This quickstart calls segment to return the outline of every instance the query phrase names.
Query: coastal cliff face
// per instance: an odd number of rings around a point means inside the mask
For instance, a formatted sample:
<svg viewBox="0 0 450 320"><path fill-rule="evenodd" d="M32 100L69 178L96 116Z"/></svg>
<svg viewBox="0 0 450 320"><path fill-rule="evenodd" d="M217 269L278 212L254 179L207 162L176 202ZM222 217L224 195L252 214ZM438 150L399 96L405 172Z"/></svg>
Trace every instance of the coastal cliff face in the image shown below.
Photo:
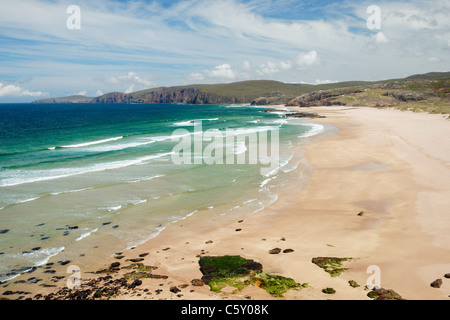
<svg viewBox="0 0 450 320"><path fill-rule="evenodd" d="M243 103L247 102L245 99L233 96L220 96L201 91L199 88L181 88L177 89L171 88L160 88L148 91L127 94L119 93L111 93L92 99L90 103L143 103L156 104L160 103L173 104L230 104Z"/></svg>

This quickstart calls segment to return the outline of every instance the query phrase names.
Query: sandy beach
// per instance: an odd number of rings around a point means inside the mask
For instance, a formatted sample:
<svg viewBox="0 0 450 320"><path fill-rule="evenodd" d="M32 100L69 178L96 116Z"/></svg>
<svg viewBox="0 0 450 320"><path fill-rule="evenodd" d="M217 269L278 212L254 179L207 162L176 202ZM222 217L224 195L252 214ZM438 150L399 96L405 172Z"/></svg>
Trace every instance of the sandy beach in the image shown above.
<svg viewBox="0 0 450 320"><path fill-rule="evenodd" d="M300 283L308 283L306 288L288 291L282 299L293 300L368 300L366 282L372 274L367 272L369 267L374 266L378 269L381 288L392 289L407 300L450 299L450 279L443 277L450 272L450 146L448 142L450 123L444 116L370 108L318 107L308 108L307 112L315 112L327 118L308 120L327 126L326 133L311 138L311 143L298 147L297 156L303 159L298 169L304 172L304 181L281 188L277 201L262 211L243 217L219 217L211 218L197 214L169 226L156 237L133 249L123 253L123 258L119 260L112 257L81 271L83 284L101 275L91 273L119 261L121 268L131 263L126 260L141 257L144 265L155 267L151 273L164 276L153 279L144 279L138 287L118 295L113 299L191 299L195 300L246 299L259 300L276 299L260 288L252 285L234 293L226 288L219 293L211 292L208 286L193 286L190 280L202 278L198 262L200 256L238 255L261 263L265 271L291 278ZM311 262L314 257L330 257L353 258L343 264L347 270L337 277L333 277ZM38 293L47 294L59 288L45 288L37 284L27 286L24 290L32 292L31 297ZM269 254L270 249L292 249L290 253ZM440 289L429 286L435 279L443 279ZM122 269L110 275L118 280L127 270ZM333 288L337 292L331 295L321 292L325 288ZM349 286L349 280L355 280L360 286L356 288ZM56 285L65 286L65 279ZM18 290L11 287L2 290Z"/></svg>

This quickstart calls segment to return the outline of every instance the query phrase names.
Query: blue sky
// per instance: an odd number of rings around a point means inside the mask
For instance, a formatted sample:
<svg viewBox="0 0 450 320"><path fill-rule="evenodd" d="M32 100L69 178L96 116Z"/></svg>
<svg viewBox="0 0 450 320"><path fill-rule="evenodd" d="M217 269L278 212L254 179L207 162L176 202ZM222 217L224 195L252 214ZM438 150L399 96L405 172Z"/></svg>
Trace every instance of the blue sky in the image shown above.
<svg viewBox="0 0 450 320"><path fill-rule="evenodd" d="M222 83L247 80L269 79L287 82L302 82L315 84L351 80L379 80L435 71L449 71L450 29L450 3L446 0L429 1L425 0L405 1L255 0L154 0L119 1L115 0L0 0L0 102L27 102L42 98L80 94L95 96L112 91L131 92L147 88L198 83ZM66 23L69 16L67 9L71 4L80 7L81 29L69 30ZM367 19L372 15L366 11L371 4L380 7L379 28L370 30L367 26Z"/></svg>

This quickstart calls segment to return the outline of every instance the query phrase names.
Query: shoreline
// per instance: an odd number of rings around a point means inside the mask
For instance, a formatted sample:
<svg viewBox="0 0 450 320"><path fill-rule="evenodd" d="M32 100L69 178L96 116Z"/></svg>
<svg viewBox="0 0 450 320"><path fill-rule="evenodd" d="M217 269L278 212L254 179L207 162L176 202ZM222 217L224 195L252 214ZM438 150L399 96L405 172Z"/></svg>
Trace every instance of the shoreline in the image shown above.
<svg viewBox="0 0 450 320"><path fill-rule="evenodd" d="M292 278L299 283L309 283L306 289L287 291L284 300L311 299L366 300L368 291L364 287L369 276L366 268L377 265L381 273L381 287L392 289L406 299L448 299L450 292L450 279L444 279L443 275L450 272L448 231L450 227L450 218L447 212L450 197L449 166L450 152L443 139L450 133L449 126L442 117L426 114L410 114L402 111L365 108L331 107L316 107L307 109L327 117L323 119L312 119L312 123L336 126L338 132L313 137L313 142L298 147L298 152L304 155L299 166L303 170L309 171L307 179L290 190L283 189L275 203L256 213L231 221L227 217L208 219L207 215L196 214L168 226L155 237L138 246L123 253L123 259L111 258L82 271L82 282L104 275L87 273L106 268L112 263L119 262L122 267L132 262L125 262L143 255L141 263L157 268L151 273L168 278L142 279L142 285L112 298L121 300L144 299L191 299L196 300L251 299L257 300L276 299L260 288L249 286L234 294L225 289L220 293L214 293L206 286L193 286L190 280L202 278L198 263L199 256L239 255L261 263L266 271ZM312 263L312 257L349 257L354 259L344 265L349 269L335 279ZM65 279L49 288L24 286L24 291L38 292L48 294L65 285ZM430 287L430 282L443 277L443 285L440 289ZM273 248L292 249L291 253L268 254ZM321 292L326 287L333 287L337 294L329 295ZM129 271L121 270L110 275L115 279ZM353 288L348 285L349 280L355 280L361 287ZM429 130L416 126L426 122ZM2 292L19 289L2 288Z"/></svg>

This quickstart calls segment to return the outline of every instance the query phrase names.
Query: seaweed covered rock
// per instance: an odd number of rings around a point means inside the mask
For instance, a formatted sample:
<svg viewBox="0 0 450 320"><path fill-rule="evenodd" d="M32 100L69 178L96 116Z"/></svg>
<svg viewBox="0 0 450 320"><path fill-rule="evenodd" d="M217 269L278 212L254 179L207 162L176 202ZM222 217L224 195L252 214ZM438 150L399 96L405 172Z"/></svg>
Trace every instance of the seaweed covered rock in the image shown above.
<svg viewBox="0 0 450 320"><path fill-rule="evenodd" d="M403 298L397 293L393 290L381 288L377 288L379 289L374 289L366 295L369 297L375 300L406 300Z"/></svg>
<svg viewBox="0 0 450 320"><path fill-rule="evenodd" d="M201 257L199 261L200 269L203 275L202 280L205 284L209 284L213 279L220 278L230 278L243 276L258 272L262 272L263 268L262 264L254 261L255 260L246 259L240 256L218 256L214 257L210 256Z"/></svg>

